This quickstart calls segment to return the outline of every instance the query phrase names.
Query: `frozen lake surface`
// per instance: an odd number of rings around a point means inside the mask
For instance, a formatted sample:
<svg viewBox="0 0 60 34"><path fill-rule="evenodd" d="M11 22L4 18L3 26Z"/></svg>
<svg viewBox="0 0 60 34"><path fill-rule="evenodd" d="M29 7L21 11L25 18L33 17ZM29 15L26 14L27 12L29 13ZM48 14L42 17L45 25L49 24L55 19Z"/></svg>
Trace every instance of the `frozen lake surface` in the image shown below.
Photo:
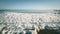
<svg viewBox="0 0 60 34"><path fill-rule="evenodd" d="M41 29L45 29L46 25L48 27L46 28L50 30L55 29L59 29L60 25L60 13L59 15L60 12L58 11L36 11L38 10L34 11L30 10L29 11L27 10L23 11L25 10L19 10L21 11L14 10L16 11L12 10L14 11L0 11L0 32L4 26L6 28L4 29L3 29L2 33L5 34L5 32L8 32L8 34L13 33L13 34L17 32L17 34L21 32L23 32L23 34L25 34L28 30L30 32L31 30L32 34L37 34L36 30L40 31L38 30Z"/></svg>

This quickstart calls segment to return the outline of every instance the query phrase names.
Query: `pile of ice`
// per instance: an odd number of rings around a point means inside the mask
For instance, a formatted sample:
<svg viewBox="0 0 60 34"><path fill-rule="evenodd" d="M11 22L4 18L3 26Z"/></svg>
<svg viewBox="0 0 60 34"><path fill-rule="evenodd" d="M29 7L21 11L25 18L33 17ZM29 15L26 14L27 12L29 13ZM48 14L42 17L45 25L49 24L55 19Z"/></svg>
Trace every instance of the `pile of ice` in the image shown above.
<svg viewBox="0 0 60 34"><path fill-rule="evenodd" d="M27 28L32 29L32 26L34 26L37 31L40 27L40 29L45 29L45 26L48 25L50 27L59 27L60 25L59 26L60 22L59 24L60 20L60 14L38 14L32 13L34 14L24 13L20 13L8 12L3 12L5 13L0 13L0 23L5 24L5 26L10 27L11 30L16 30L20 31ZM6 26L6 24L7 24L7 25ZM7 26L8 25L10 26ZM0 25L0 27L1 27L1 26Z"/></svg>

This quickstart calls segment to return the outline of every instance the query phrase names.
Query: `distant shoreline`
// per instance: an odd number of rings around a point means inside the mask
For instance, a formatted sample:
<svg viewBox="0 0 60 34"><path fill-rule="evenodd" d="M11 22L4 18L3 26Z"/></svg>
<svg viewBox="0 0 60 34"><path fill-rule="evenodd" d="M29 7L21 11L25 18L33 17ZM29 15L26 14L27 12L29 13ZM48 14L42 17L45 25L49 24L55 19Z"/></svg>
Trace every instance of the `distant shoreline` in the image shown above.
<svg viewBox="0 0 60 34"><path fill-rule="evenodd" d="M49 13L56 14L60 14L60 11L52 10L54 11L46 10L5 10L1 9L0 12L0 13L5 12L11 12L22 13L34 13L45 14Z"/></svg>

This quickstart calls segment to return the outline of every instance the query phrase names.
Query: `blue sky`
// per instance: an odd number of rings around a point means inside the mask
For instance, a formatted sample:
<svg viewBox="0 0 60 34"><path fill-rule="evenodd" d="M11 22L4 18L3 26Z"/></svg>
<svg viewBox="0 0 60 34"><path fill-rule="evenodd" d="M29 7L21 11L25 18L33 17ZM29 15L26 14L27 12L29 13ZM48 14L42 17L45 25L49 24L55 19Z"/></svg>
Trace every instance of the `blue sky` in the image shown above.
<svg viewBox="0 0 60 34"><path fill-rule="evenodd" d="M60 0L0 0L0 9L60 9Z"/></svg>

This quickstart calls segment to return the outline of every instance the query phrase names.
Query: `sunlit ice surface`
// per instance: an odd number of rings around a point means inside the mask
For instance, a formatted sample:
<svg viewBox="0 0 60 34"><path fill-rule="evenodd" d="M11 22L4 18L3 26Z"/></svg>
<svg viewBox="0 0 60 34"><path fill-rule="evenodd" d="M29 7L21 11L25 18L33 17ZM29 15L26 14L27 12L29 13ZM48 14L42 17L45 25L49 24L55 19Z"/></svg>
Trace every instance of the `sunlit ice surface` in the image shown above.
<svg viewBox="0 0 60 34"><path fill-rule="evenodd" d="M60 15L58 11L37 11L37 9L34 13L34 10L30 10L32 11L28 10L25 12L21 10L22 11L19 11L15 10L17 11L14 10L12 11L3 11L1 12L0 10L0 31L2 31L2 34L9 33L7 34L11 34L12 32L12 34L17 33L17 34L21 33L25 34L28 30L28 32L32 32L32 34L37 34L37 30L38 31L41 29L46 29L50 30L55 29L53 30L58 29L59 29L60 25Z"/></svg>

